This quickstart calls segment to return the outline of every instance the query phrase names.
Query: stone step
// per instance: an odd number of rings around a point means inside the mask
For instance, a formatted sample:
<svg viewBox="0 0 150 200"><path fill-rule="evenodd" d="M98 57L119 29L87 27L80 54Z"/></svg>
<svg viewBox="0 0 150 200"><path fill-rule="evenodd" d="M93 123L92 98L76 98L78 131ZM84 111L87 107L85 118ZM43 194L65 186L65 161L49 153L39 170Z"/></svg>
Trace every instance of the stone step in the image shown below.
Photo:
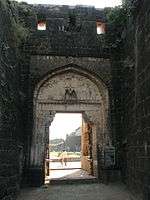
<svg viewBox="0 0 150 200"><path fill-rule="evenodd" d="M86 179L53 179L49 181L49 184L52 185L67 184L81 184L94 183L98 183L98 179L96 178L88 178Z"/></svg>

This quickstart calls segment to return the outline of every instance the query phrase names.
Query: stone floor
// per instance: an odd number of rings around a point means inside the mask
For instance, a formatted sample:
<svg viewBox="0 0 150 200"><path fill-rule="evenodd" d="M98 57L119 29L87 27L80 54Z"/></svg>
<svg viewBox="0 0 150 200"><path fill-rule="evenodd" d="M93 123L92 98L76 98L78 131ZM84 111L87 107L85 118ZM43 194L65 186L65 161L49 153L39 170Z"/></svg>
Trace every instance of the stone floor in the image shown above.
<svg viewBox="0 0 150 200"><path fill-rule="evenodd" d="M26 189L22 190L17 200L135 200L123 184L111 184L107 185L95 183L91 183L93 184L74 184L68 185L70 184L64 185L49 185L38 188Z"/></svg>

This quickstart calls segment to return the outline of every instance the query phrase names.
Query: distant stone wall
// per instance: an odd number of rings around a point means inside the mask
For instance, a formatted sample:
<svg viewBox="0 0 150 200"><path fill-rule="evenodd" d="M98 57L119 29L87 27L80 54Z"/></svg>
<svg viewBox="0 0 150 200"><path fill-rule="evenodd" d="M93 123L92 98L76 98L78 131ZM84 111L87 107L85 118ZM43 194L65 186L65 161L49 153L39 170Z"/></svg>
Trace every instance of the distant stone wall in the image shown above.
<svg viewBox="0 0 150 200"><path fill-rule="evenodd" d="M130 188L138 197L144 200L150 199L150 171L149 173L150 165L150 55L150 39L149 35L150 31L150 5L148 0L142 1L128 1L129 5L129 10L131 14L129 18L127 29L126 33L127 35L125 42L124 53L125 57L115 55L114 60L112 60L113 83L114 87L116 118L117 144L120 151L119 153L120 157L120 166L122 170L123 180L128 184ZM122 57L121 60L117 58Z"/></svg>

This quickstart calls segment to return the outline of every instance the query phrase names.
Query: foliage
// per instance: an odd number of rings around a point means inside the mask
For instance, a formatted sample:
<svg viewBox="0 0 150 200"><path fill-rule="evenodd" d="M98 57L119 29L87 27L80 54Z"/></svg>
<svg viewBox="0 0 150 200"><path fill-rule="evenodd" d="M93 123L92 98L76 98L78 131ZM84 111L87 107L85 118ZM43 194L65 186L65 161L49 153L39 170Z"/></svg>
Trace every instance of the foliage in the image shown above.
<svg viewBox="0 0 150 200"><path fill-rule="evenodd" d="M7 4L7 0L0 0L0 10L3 6L3 8L6 8Z"/></svg>
<svg viewBox="0 0 150 200"><path fill-rule="evenodd" d="M117 25L121 26L119 25L124 25L125 22L126 24L126 19L127 19L126 17L127 11L126 7L122 6L124 7L120 6L116 6L118 7L107 9L106 10L106 16L109 23L110 24L115 25L113 24Z"/></svg>
<svg viewBox="0 0 150 200"><path fill-rule="evenodd" d="M111 8L106 8L105 11L108 27L106 39L106 42L110 49L111 48L118 48L119 45L122 44L123 34L126 27L128 17L127 13L127 9L126 6L117 6L119 7Z"/></svg>
<svg viewBox="0 0 150 200"><path fill-rule="evenodd" d="M14 35L14 36L17 46L19 46L24 42L25 42L27 38L28 38L30 34L30 30L28 26L26 24L26 17L30 17L28 16L32 15L32 10L28 4L23 2L21 3L19 3L15 1L11 1L10 5L10 9L12 14L12 27Z"/></svg>
<svg viewBox="0 0 150 200"><path fill-rule="evenodd" d="M25 27L23 23L20 23L16 22L13 20L12 24L14 32L14 36L16 43L18 46L22 44L22 42L24 42L29 35L29 30Z"/></svg>

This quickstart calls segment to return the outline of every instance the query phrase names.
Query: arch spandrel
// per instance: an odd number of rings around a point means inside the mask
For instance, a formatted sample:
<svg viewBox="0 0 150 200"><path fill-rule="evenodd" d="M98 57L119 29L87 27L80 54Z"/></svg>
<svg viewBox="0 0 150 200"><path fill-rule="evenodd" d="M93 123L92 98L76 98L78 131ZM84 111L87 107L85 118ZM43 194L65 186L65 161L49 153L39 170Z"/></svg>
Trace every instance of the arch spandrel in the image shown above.
<svg viewBox="0 0 150 200"><path fill-rule="evenodd" d="M100 103L101 101L101 96L98 88L92 81L85 77L81 75L73 73L74 72L67 72L69 73L60 74L59 76L55 76L50 79L44 84L42 86L40 89L37 99L39 101L47 102L62 101L69 100L73 102L73 100L77 100L79 103L85 101L91 103Z"/></svg>

